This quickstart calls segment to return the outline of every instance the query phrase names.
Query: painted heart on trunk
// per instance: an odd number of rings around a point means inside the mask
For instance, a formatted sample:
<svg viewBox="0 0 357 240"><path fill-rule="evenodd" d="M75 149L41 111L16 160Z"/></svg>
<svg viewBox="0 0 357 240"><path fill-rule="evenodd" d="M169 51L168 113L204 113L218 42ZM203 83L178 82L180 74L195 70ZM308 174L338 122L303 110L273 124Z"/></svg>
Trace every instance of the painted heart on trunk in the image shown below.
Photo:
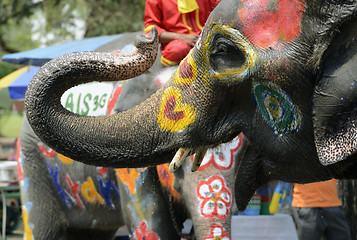
<svg viewBox="0 0 357 240"><path fill-rule="evenodd" d="M188 126L195 120L196 110L190 105L182 103L182 96L179 89L173 87L169 87L164 93L161 100L160 111L158 118L158 122L161 129L168 131L175 132L184 130Z"/></svg>

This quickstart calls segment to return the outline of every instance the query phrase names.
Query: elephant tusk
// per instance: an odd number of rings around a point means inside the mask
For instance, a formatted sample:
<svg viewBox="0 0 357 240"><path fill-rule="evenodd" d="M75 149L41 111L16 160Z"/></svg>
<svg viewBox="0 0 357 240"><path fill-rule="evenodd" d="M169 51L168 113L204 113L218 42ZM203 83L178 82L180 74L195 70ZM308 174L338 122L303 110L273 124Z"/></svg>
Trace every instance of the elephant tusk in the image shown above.
<svg viewBox="0 0 357 240"><path fill-rule="evenodd" d="M207 148L203 148L199 150L198 150L195 155L191 168L191 171L194 172L199 168L207 151Z"/></svg>
<svg viewBox="0 0 357 240"><path fill-rule="evenodd" d="M169 171L172 172L176 171L182 164L185 159L190 152L192 150L188 148L180 148L176 153L174 157L169 166Z"/></svg>

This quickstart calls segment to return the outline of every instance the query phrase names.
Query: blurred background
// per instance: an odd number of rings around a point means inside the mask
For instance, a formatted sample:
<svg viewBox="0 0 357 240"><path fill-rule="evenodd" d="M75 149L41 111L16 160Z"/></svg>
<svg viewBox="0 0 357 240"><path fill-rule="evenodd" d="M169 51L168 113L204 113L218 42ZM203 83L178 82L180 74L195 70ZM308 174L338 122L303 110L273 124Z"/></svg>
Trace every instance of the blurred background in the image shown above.
<svg viewBox="0 0 357 240"><path fill-rule="evenodd" d="M110 0L103 0L99 1L91 0L0 0L0 57L7 54L25 51L40 47L46 47L51 45L90 37L117 34L126 32L141 31L144 27L143 19L145 4L145 0L118 0L114 1ZM22 119L22 108L16 106L17 102L10 99L8 89L3 87L0 91L0 144L10 142L17 137ZM12 72L23 67L23 65L17 65L0 61L0 79L6 76Z"/></svg>

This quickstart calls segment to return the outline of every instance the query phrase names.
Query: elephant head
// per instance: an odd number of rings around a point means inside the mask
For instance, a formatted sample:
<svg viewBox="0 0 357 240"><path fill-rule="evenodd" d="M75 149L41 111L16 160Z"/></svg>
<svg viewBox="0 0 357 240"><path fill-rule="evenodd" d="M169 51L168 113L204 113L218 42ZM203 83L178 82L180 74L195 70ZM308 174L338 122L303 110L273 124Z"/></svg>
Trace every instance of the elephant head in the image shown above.
<svg viewBox="0 0 357 240"><path fill-rule="evenodd" d="M90 164L118 167L139 167L168 162L175 155L172 169L189 153L196 153L195 165L199 163L207 148L231 140L242 131L250 142L244 157L239 163L236 180L236 199L239 210L243 210L257 187L273 179L302 183L344 177L349 178L357 176L356 166L357 134L356 126L357 108L357 70L356 66L357 36L356 0L279 0L275 1L235 0L223 0L210 15L195 47L180 64L178 69L167 83L141 105L125 112L108 117L93 118L77 116L60 107L59 98L66 89L79 83L96 80L116 80L121 77L132 77L131 73L148 61L139 53L147 51L147 47L138 48L139 54L129 57L89 53L67 55L46 64L32 80L26 96L27 116L37 135L49 146L71 158ZM158 49L156 44L151 49ZM104 161L95 162L96 158Z"/></svg>

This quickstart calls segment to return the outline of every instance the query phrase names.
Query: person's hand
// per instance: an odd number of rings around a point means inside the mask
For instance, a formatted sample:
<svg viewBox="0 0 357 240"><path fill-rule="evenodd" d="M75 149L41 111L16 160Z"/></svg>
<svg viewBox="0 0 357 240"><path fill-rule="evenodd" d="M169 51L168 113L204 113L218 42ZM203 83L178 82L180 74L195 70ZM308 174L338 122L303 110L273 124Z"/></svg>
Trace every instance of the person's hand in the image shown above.
<svg viewBox="0 0 357 240"><path fill-rule="evenodd" d="M161 44L162 43L167 43L173 40L178 39L182 40L188 44L192 47L195 45L199 37L199 35L193 34L189 34L177 33L165 31L163 32L162 32L159 38Z"/></svg>
<svg viewBox="0 0 357 240"><path fill-rule="evenodd" d="M185 41L188 44L192 47L195 45L199 37L199 35L191 34L181 34L181 40Z"/></svg>

